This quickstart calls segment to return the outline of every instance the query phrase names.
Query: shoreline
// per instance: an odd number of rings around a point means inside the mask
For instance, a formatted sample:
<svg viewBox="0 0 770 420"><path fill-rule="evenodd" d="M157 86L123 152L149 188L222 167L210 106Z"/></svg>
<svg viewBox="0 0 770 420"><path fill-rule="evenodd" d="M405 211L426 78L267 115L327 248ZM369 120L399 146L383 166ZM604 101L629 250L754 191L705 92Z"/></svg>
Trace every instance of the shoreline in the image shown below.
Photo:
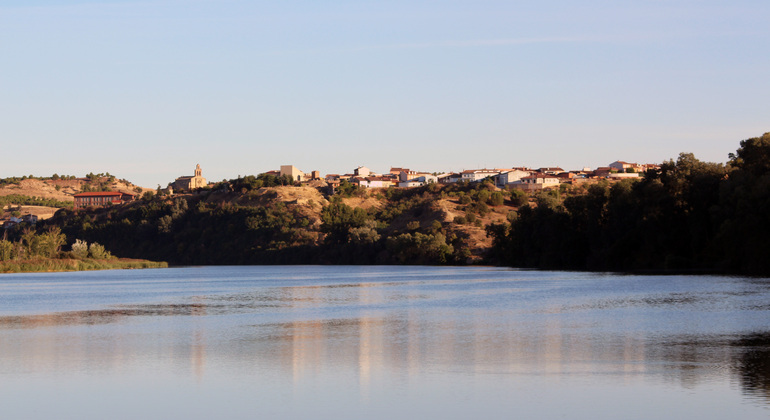
<svg viewBox="0 0 770 420"><path fill-rule="evenodd" d="M66 258L62 259L43 259L21 260L6 261L0 262L0 274L57 272L88 271L124 269L164 268L168 268L168 263L137 259L124 258L110 259L85 259Z"/></svg>

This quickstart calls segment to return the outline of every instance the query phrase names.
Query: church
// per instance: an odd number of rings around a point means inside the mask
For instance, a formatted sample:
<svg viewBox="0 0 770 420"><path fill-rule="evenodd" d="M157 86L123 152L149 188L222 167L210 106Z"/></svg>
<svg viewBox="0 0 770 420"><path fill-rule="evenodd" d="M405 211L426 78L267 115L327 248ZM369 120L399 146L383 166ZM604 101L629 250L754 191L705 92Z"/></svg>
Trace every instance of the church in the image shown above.
<svg viewBox="0 0 770 420"><path fill-rule="evenodd" d="M199 164L197 164L195 170L195 176L185 176L177 178L171 186L174 191L192 191L198 188L202 188L207 186L208 184L206 179L202 177L202 172L201 168Z"/></svg>

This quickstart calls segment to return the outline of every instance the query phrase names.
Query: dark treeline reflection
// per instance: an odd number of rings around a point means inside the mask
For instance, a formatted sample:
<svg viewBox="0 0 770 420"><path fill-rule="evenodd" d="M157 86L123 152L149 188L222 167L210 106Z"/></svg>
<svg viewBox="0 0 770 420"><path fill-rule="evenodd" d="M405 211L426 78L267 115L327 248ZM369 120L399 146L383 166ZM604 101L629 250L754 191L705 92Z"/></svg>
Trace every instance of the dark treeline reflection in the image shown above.
<svg viewBox="0 0 770 420"><path fill-rule="evenodd" d="M734 341L733 344L738 350L738 356L735 358L733 367L739 375L742 386L745 392L758 396L770 402L770 333L748 335Z"/></svg>

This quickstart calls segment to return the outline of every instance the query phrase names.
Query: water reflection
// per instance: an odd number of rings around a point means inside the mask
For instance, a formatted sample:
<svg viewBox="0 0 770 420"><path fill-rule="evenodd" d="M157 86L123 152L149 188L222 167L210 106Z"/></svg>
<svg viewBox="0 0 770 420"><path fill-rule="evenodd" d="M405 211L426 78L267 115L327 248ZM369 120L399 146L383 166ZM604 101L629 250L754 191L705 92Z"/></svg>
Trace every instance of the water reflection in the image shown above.
<svg viewBox="0 0 770 420"><path fill-rule="evenodd" d="M745 336L737 340L733 341L732 345L737 349L738 356L734 358L732 367L739 377L743 388L747 393L762 398L766 401L770 401L770 334L764 333L762 334L753 334Z"/></svg>
<svg viewBox="0 0 770 420"><path fill-rule="evenodd" d="M115 374L136 369L157 369L188 372L202 382L209 375L231 374L260 376L277 370L298 385L324 374L354 374L363 399L371 398L377 379L384 372L404 382L427 373L450 372L466 375L535 375L556 378L574 376L593 378L649 378L687 388L715 381L737 381L745 395L770 404L770 326L752 331L730 327L735 320L764 319L762 302L768 299L764 284L753 285L748 290L682 291L641 290L630 296L547 291L520 281L407 281L255 288L229 293L182 297L165 303L123 304L98 309L0 317L0 375L19 375L29 372L93 371Z"/></svg>

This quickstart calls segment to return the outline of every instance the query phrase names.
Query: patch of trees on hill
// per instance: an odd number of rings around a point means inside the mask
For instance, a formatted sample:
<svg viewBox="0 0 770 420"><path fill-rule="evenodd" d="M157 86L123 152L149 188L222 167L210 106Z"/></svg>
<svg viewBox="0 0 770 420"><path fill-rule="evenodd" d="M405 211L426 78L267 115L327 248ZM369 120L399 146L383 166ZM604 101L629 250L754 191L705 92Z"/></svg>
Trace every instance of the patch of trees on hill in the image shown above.
<svg viewBox="0 0 770 420"><path fill-rule="evenodd" d="M463 264L470 255L469 247L461 233L455 232L443 220L444 214L435 208L435 199L449 196L468 197L467 215L490 210L485 206L498 204L500 197L490 192L491 184L459 185L441 189L434 185L409 190L389 189L375 197L383 202L382 207L365 209L351 207L344 203L340 194L331 197L330 204L320 210L320 223L311 223L301 207L274 200L264 205L238 204L249 200L252 191L262 187L284 185L282 177L268 176L248 176L220 183L195 195L174 197L151 195L129 205L86 212L62 211L47 223L59 225L68 238L79 238L104 244L114 254L126 257L166 261L176 265L214 264ZM352 186L341 194L364 194L358 187Z"/></svg>
<svg viewBox="0 0 770 420"><path fill-rule="evenodd" d="M14 194L10 194L12 195L0 196L0 208L4 208L10 204L18 205L41 206L65 208L73 208L73 202L69 201L62 201L50 198L46 198Z"/></svg>
<svg viewBox="0 0 770 420"><path fill-rule="evenodd" d="M488 232L495 240L493 259L499 263L513 266L558 269L630 271L663 270L682 270L711 271L759 275L770 275L770 132L762 136L742 141L736 153L731 155L727 165L699 161L692 154L682 153L676 161L665 162L659 171L647 172L642 180L592 185L584 195L568 197L562 201L542 196L535 206L524 206L511 223L488 226Z"/></svg>

